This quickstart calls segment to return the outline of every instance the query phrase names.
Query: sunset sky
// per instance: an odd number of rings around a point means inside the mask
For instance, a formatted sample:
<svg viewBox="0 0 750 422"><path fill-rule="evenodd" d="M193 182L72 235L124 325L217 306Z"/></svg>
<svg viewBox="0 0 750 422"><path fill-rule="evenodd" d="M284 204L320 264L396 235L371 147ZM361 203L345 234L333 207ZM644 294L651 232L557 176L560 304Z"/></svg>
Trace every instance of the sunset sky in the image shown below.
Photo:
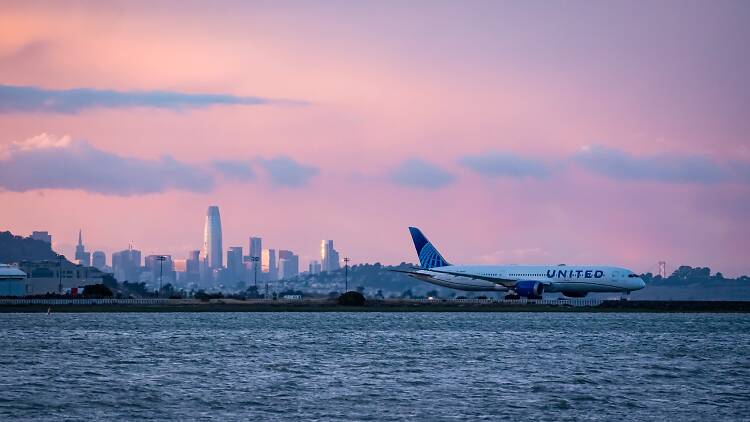
<svg viewBox="0 0 750 422"><path fill-rule="evenodd" d="M88 250L117 251L132 243L145 254L162 253L181 258L201 246L206 208L220 206L225 250L234 245L247 249L249 235L262 236L265 246L299 252L303 269L318 256L320 239L334 239L336 248L355 263L417 261L406 226L418 225L451 263L549 263L612 264L655 273L664 259L670 272L677 265L707 266L731 276L750 272L750 1L599 2L497 1L121 2L4 2L0 3L0 229L26 236L36 229L51 232L55 249L71 257L80 227Z"/></svg>

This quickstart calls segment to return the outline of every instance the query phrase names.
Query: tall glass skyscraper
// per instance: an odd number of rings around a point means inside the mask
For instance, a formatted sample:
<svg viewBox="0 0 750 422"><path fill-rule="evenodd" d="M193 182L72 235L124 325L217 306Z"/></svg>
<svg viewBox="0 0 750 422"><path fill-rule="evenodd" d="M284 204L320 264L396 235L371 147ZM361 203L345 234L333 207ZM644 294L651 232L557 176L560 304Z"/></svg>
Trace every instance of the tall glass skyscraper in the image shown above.
<svg viewBox="0 0 750 422"><path fill-rule="evenodd" d="M334 248L333 244L333 240L321 240L321 257L322 271L334 271L340 268L339 258L339 254Z"/></svg>
<svg viewBox="0 0 750 422"><path fill-rule="evenodd" d="M203 254L207 262L208 267L212 269L222 268L223 264L222 233L220 216L218 206L209 206L206 217L204 231L204 239Z"/></svg>

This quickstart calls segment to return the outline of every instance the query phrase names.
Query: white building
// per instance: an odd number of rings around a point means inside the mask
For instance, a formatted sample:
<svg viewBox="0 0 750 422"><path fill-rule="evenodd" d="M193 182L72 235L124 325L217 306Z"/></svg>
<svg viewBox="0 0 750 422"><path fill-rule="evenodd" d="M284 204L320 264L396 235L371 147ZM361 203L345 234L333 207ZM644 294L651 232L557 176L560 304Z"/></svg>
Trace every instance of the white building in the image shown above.
<svg viewBox="0 0 750 422"><path fill-rule="evenodd" d="M18 268L5 264L0 264L0 296L23 296L27 294L26 282L27 274Z"/></svg>
<svg viewBox="0 0 750 422"><path fill-rule="evenodd" d="M0 266L0 273L6 274L5 279L0 278L0 295L16 296L37 295L65 292L73 288L79 288L95 284L102 284L105 274L93 267L86 267L74 264L66 260L45 260L43 261L20 261L19 268L11 267L6 265ZM24 278L19 278L22 273Z"/></svg>

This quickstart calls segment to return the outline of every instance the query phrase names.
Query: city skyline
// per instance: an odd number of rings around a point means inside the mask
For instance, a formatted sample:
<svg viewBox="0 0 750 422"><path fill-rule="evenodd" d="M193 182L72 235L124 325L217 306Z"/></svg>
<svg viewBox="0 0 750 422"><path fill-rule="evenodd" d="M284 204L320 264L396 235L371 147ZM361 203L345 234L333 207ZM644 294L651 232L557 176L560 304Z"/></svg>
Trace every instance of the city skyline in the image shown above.
<svg viewBox="0 0 750 422"><path fill-rule="evenodd" d="M208 256L205 252L211 236L216 236L220 239L223 235L221 227L219 206L209 206L204 225L204 233L203 250L189 250L184 258L175 256L174 261L181 261L183 266L190 259L205 262L208 268L217 269L221 268L230 269L248 264L247 270L251 272L252 268L249 258L255 256L259 258L265 258L265 266L262 270L259 262L258 270L262 272L268 272L269 258L273 256L274 267L281 275L282 271L280 265L282 259L290 260L289 265L296 264L293 268L300 268L299 256L286 249L268 248L262 249L262 237L249 236L249 247L247 255L243 254L244 247L240 246L227 246L220 252L221 256L214 260L226 263L222 266L211 267ZM106 257L129 251L142 252L130 242L127 249L110 248L114 250L109 254L102 250L88 251L83 241L83 230L79 229L77 242L72 260L84 266L93 266L101 269L108 266ZM51 241L52 235L45 231L35 231L26 237L47 242L54 246L55 243ZM335 255L332 259L338 262L339 258L338 252L332 248L332 240L322 240L320 244L330 246ZM146 258L162 255L168 257L171 265L173 254L149 252ZM308 260L312 262L325 262L326 258L322 255L324 250L321 250L321 254ZM71 256L61 252L55 251L65 256ZM278 250L278 259L275 258ZM142 264L147 267L146 261ZM217 241L217 249L219 245Z"/></svg>
<svg viewBox="0 0 750 422"><path fill-rule="evenodd" d="M142 251L136 249L132 243L126 249L113 252L111 266L106 266L106 254L102 251L88 252L83 241L82 229L79 229L74 262L85 267L92 266L103 271L110 272L118 279L132 282L143 281L147 283L154 283L163 277L166 283L176 283L183 286L194 286L215 287L221 285L246 286L251 282L255 284L257 275L264 282L290 279L300 274L300 256L287 249L262 248L262 237L248 236L248 255L243 254L243 246L229 246L223 251L221 241L223 237L219 206L209 205L203 225L204 229L203 249L199 250L190 250L184 258L178 257L163 253L147 253L141 263ZM329 249L321 250L321 262L326 262L329 272L339 268L338 253L333 249L331 240L323 240L321 244ZM35 231L27 238L51 243L52 236L47 231ZM259 258L256 262L253 257Z"/></svg>
<svg viewBox="0 0 750 422"><path fill-rule="evenodd" d="M211 236L208 234L219 235L214 249L223 251L217 261L222 262L222 266L217 268L229 268L230 255L238 250L242 263L252 256L263 257L263 251L274 251L290 253L292 251L278 248L262 249L262 237L248 236L248 253L244 255L242 246L226 246L221 244L224 235L221 225L220 210L218 206L210 205L205 216L203 227L203 247L197 251L190 246L185 254L164 253L156 249L149 249L147 256L163 255L173 257L177 261L184 261L190 259L193 252L199 253L201 260L205 258L209 261L206 252ZM80 261L84 265L98 266L93 264L94 255L97 255L97 263L105 263L97 267L105 267L107 261L106 257L126 250L133 249L141 252L133 242L129 242L127 249L115 246L111 246L99 248L93 251L89 248L85 248L82 238L83 229L78 228L78 242L74 245L68 245L63 242L52 241L53 236L47 231L33 231L30 235L18 234L32 239L41 240L51 244L53 250L76 262ZM310 257L302 261L299 255L294 255L298 268L307 268L311 262L323 263L327 260L323 255L327 244L335 255L332 259L337 262L341 259L338 253L333 247L333 240L319 240L320 247L317 254L305 254L304 257ZM65 253L66 249L74 248L72 253ZM278 265L282 257L278 256L276 268L279 269ZM340 263L330 269L339 269ZM258 264L259 271L261 271L260 260Z"/></svg>
<svg viewBox="0 0 750 422"><path fill-rule="evenodd" d="M432 234L444 253L458 263L602 263L655 272L659 261L707 266L735 275L750 272L744 251L750 250L750 142L746 108L750 95L744 76L750 73L750 59L745 52L750 8L746 2L689 3L667 1L644 4L617 1L604 3L550 2L543 7L527 2L478 2L471 7L433 2L322 5L302 2L294 9L274 4L219 2L208 10L195 4L167 7L133 1L106 8L95 2L35 5L10 1L0 5L0 126L0 202L0 229L26 235L39 230L51 232L54 249L73 257L78 227L85 230L88 250L112 253L133 244L146 255L158 253L181 257L201 246L202 232L193 222L203 218L208 204L221 206L224 233L222 253L230 246L247 246L247 235L260 233L269 243L299 252L302 264L316 258L320 239L331 239L356 262L413 262L406 226L417 225Z"/></svg>

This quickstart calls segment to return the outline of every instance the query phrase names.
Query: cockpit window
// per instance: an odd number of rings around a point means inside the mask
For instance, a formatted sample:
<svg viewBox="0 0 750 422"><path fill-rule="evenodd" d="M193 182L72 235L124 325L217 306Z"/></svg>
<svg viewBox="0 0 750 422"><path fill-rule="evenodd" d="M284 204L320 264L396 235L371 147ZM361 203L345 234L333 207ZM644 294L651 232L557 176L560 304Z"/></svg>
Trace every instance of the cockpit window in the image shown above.
<svg viewBox="0 0 750 422"><path fill-rule="evenodd" d="M635 278L640 277L636 274L632 273L627 275L629 276L627 277L631 278Z"/></svg>

